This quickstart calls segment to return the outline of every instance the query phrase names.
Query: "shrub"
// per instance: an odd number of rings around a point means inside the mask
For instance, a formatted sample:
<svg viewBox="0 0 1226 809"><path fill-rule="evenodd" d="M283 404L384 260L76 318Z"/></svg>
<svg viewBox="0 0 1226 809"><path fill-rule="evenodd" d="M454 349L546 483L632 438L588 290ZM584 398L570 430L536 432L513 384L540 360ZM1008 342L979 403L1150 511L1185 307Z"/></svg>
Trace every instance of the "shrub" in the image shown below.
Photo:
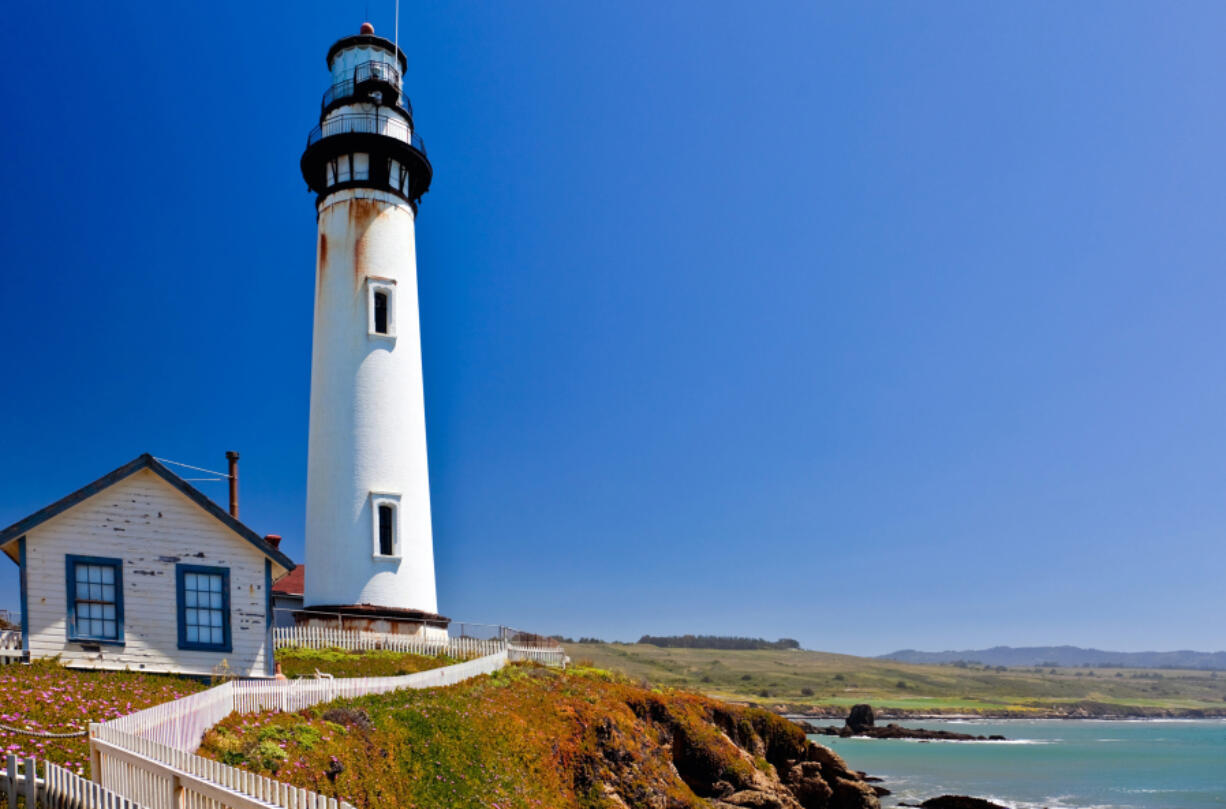
<svg viewBox="0 0 1226 809"><path fill-rule="evenodd" d="M344 726L354 727L360 730L369 730L374 726L368 713L364 710L350 707L336 707L326 711L320 716L323 720Z"/></svg>
<svg viewBox="0 0 1226 809"><path fill-rule="evenodd" d="M802 696L810 697L814 696L814 690L809 687L803 687L799 690Z"/></svg>
<svg viewBox="0 0 1226 809"><path fill-rule="evenodd" d="M288 753L272 740L266 740L258 744L249 758L261 768L276 773L282 764L288 757Z"/></svg>

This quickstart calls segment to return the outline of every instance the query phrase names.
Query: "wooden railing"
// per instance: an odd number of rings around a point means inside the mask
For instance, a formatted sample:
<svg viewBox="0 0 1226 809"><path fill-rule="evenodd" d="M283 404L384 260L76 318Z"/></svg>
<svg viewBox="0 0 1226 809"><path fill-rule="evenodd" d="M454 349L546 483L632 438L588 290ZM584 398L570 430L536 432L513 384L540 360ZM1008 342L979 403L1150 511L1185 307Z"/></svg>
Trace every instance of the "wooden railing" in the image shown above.
<svg viewBox="0 0 1226 809"><path fill-rule="evenodd" d="M91 726L91 756L95 777L110 790L153 809L269 809L276 806L285 809L353 809L347 803L167 746L102 726Z"/></svg>
<svg viewBox="0 0 1226 809"><path fill-rule="evenodd" d="M213 688L132 713L99 725L138 738L157 742L173 749L194 753L206 731L236 710L235 697L236 682L226 682ZM267 681L276 684L282 684L287 681Z"/></svg>
<svg viewBox="0 0 1226 809"><path fill-rule="evenodd" d="M259 680L233 681L193 695L107 722L90 725L91 770L105 787L153 809L269 809L353 809L348 804L194 754L205 732L232 712L251 712L267 710L295 711L334 699L383 693L404 688L426 688L454 684L478 675L492 673L507 664L508 651L503 651L450 666L402 676L281 681Z"/></svg>
<svg viewBox="0 0 1226 809"><path fill-rule="evenodd" d="M15 808L20 797L26 809L33 809L37 806L59 809L142 809L141 805L103 788L99 785L49 761L43 762L44 777L38 777L38 763L32 756L19 762L16 755L7 754L5 766L0 767L0 794L7 797L7 807Z"/></svg>

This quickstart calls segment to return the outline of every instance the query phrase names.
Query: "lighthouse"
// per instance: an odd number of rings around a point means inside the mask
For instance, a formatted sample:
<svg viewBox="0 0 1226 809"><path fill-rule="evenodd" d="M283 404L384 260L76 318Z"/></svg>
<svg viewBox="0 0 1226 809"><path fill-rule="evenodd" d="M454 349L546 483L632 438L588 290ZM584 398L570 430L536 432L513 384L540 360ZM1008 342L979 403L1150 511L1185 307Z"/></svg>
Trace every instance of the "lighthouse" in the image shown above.
<svg viewBox="0 0 1226 809"><path fill-rule="evenodd" d="M319 124L310 132L300 166L309 189L314 192L318 226L311 376L304 609L294 616L299 625L337 627L433 637L445 634L447 621L437 614L418 309L415 232L418 203L430 184L433 172L402 85L407 63L404 52L365 23L358 34L340 39L329 48L326 59L332 82L322 96Z"/></svg>

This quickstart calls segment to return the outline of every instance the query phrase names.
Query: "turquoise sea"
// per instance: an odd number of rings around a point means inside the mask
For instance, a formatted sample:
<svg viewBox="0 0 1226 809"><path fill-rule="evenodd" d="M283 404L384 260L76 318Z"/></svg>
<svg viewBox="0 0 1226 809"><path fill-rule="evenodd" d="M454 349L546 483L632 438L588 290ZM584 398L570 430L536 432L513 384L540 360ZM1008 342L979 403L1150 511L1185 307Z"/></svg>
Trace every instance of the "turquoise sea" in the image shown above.
<svg viewBox="0 0 1226 809"><path fill-rule="evenodd" d="M1226 720L925 720L898 724L974 734L1007 736L1008 742L928 742L810 736L812 740L835 749L851 767L885 779L882 785L894 793L882 799L883 807L895 807L899 801L918 801L941 794L962 794L987 798L1010 807L1064 809L1220 809L1226 806Z"/></svg>

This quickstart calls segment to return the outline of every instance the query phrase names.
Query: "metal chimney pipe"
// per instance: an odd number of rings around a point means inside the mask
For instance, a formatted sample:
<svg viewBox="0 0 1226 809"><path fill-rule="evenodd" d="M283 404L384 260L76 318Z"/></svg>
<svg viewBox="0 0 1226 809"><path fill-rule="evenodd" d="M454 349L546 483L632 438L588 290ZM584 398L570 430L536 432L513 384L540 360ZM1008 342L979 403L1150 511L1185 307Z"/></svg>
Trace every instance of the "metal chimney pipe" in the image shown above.
<svg viewBox="0 0 1226 809"><path fill-rule="evenodd" d="M238 467L239 453L235 451L227 451L225 454L228 462L229 480L229 514L236 519L239 517L238 496Z"/></svg>

